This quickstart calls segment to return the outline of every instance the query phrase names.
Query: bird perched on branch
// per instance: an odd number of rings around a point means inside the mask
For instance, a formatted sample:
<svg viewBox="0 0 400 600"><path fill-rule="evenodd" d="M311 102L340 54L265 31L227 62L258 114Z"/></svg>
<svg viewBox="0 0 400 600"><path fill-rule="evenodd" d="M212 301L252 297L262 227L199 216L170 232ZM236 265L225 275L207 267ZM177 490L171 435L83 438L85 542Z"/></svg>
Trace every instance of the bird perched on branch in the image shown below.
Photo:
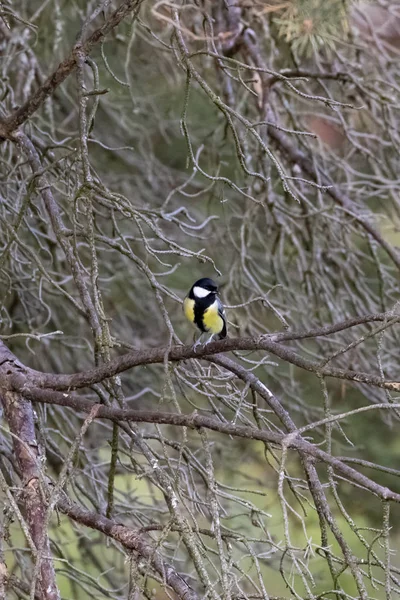
<svg viewBox="0 0 400 600"><path fill-rule="evenodd" d="M184 300L183 307L185 315L189 321L193 323L199 328L202 333L194 346L200 345L203 334L211 334L205 344L209 343L215 335L217 339L222 339L226 337L227 332L225 312L223 305L218 295L218 286L211 278L202 278L194 283Z"/></svg>

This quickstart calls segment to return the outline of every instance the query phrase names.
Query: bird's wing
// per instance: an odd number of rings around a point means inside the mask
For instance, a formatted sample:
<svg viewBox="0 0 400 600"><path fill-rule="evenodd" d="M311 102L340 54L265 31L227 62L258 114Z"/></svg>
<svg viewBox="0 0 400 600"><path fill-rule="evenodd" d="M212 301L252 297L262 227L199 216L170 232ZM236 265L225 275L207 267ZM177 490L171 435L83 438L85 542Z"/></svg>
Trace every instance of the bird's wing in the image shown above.
<svg viewBox="0 0 400 600"><path fill-rule="evenodd" d="M220 297L217 297L218 309L218 313L221 318L223 322L223 327L218 337L221 339L225 338L227 334L227 323L224 306L219 298Z"/></svg>
<svg viewBox="0 0 400 600"><path fill-rule="evenodd" d="M184 300L183 303L183 310L186 317L189 321L193 323L195 321L195 317L194 308L195 302L187 296Z"/></svg>
<svg viewBox="0 0 400 600"><path fill-rule="evenodd" d="M226 315L224 306L219 298L220 297L217 297L218 307L218 312L219 316L223 319L226 329L227 322L226 319Z"/></svg>

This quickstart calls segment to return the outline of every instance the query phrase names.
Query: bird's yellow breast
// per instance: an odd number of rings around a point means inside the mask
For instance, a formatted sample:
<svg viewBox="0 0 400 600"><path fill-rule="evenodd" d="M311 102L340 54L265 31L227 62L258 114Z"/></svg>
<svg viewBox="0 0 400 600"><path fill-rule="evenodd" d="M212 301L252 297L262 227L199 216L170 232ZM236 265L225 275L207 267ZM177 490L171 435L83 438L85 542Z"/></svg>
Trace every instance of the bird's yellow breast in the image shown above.
<svg viewBox="0 0 400 600"><path fill-rule="evenodd" d="M209 332L213 334L219 334L222 330L224 326L224 322L219 314L218 309L218 303L214 302L211 306L206 309L203 315L203 322L205 329Z"/></svg>
<svg viewBox="0 0 400 600"><path fill-rule="evenodd" d="M184 313L186 317L190 322L194 323L195 314L194 313L194 307L195 303L193 299L186 297L183 303L183 307Z"/></svg>

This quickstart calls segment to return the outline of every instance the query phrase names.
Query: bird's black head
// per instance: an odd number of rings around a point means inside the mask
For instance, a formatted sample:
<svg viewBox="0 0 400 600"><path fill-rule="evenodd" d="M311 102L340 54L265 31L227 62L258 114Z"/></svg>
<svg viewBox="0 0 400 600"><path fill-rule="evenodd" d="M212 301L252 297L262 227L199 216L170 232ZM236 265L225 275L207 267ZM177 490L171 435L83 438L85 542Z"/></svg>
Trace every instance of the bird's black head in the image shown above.
<svg viewBox="0 0 400 600"><path fill-rule="evenodd" d="M208 278L202 278L195 282L192 287L190 291L189 296L195 299L203 298L208 297L212 294L218 293L218 287L216 283L212 279Z"/></svg>
<svg viewBox="0 0 400 600"><path fill-rule="evenodd" d="M210 278L203 278L201 279L200 279L194 283L193 287L200 287L204 289L208 290L212 292L218 292L218 287L215 281L214 281Z"/></svg>

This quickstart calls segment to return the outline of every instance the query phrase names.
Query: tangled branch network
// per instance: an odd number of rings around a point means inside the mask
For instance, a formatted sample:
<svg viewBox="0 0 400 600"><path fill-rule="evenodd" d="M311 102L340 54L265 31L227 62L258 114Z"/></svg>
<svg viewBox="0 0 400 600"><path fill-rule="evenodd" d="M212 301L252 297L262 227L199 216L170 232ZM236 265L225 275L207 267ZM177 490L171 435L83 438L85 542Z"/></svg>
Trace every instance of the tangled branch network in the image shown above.
<svg viewBox="0 0 400 600"><path fill-rule="evenodd" d="M289 2L109 0L67 3L19 0L0 3L1 88L0 131L0 395L4 418L0 448L0 488L4 510L0 530L0 597L58 600L62 598L163 598L227 600L394 598L400 594L398 507L400 500L397 439L400 403L398 278L400 267L398 179L399 133L399 9L389 3ZM216 277L227 309L229 338L193 348L181 310L181 298L195 280L206 276Z"/></svg>

